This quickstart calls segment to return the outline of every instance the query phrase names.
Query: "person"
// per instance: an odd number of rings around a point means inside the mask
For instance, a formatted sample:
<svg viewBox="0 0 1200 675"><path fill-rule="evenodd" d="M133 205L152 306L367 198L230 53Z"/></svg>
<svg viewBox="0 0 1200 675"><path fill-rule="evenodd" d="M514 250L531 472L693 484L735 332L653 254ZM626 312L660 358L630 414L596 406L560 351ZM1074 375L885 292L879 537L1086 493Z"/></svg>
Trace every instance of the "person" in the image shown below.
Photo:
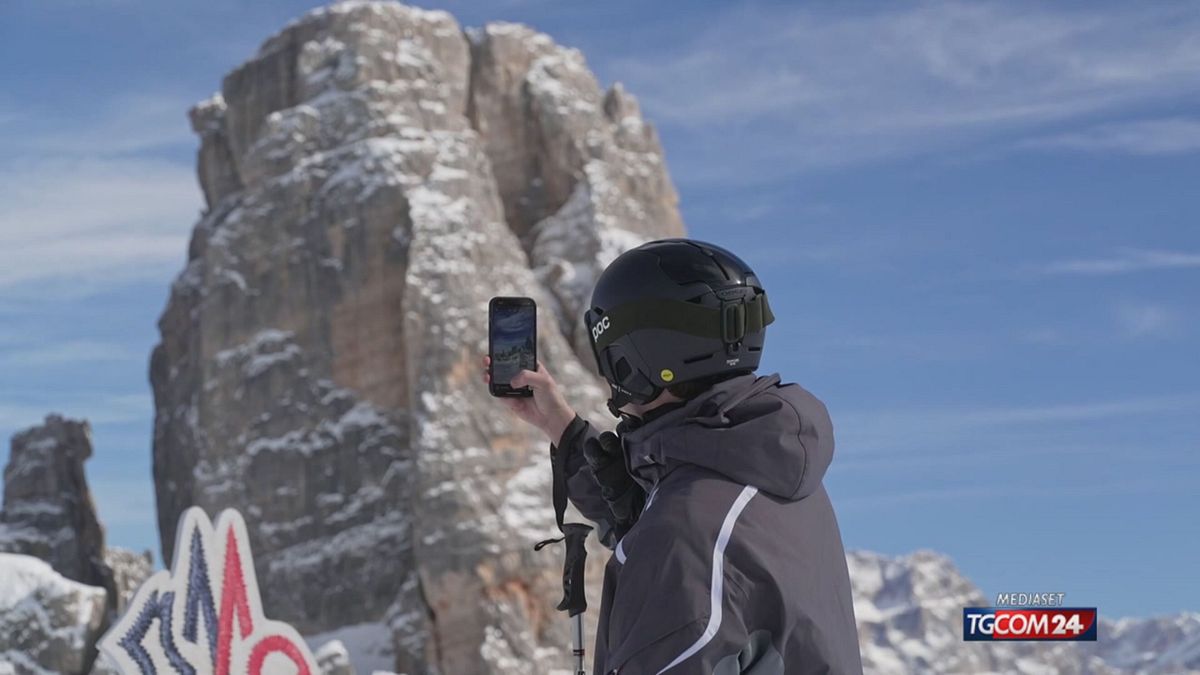
<svg viewBox="0 0 1200 675"><path fill-rule="evenodd" d="M517 374L511 385L531 387L532 397L502 399L517 416L542 430L551 441L550 453L566 474L568 497L582 515L595 522L601 541L614 551L605 568L594 655L596 675L686 674L743 675L862 674L848 571L838 525L822 479L833 457L833 423L823 403L797 384L782 384L779 374L756 375L771 314L760 280L742 260L723 248L686 238L649 242L617 257L598 278L585 319L598 369L610 386L609 410L620 418L615 432L602 432L574 412L544 364Z"/></svg>

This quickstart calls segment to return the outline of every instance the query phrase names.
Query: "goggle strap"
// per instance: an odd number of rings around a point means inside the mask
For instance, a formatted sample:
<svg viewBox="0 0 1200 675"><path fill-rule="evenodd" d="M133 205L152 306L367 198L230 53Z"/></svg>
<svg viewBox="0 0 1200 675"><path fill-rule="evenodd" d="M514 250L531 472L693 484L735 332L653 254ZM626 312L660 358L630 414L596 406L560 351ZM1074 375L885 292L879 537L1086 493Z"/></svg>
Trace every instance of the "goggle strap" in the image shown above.
<svg viewBox="0 0 1200 675"><path fill-rule="evenodd" d="M727 342L737 342L746 334L760 331L775 320L764 293L760 292L751 300L724 301L721 307L715 308L678 300L646 299L618 306L600 315L609 318L609 326L593 340L593 346L597 354L617 339L629 333L633 329L664 329ZM594 323L588 320L589 332Z"/></svg>

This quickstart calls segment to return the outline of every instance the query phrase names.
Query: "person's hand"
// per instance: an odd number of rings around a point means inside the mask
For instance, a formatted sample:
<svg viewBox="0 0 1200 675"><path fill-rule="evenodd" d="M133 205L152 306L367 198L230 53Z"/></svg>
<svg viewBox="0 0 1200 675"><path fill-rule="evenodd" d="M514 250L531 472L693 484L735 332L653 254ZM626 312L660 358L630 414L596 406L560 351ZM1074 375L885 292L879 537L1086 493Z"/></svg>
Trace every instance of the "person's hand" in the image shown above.
<svg viewBox="0 0 1200 675"><path fill-rule="evenodd" d="M576 414L564 398L556 382L539 361L536 371L522 370L509 382L513 388L530 387L533 393L533 397L500 397L501 402L521 419L543 431L553 444L557 444L566 428L574 418ZM490 377L488 373L491 357L483 356L484 382L490 384Z"/></svg>

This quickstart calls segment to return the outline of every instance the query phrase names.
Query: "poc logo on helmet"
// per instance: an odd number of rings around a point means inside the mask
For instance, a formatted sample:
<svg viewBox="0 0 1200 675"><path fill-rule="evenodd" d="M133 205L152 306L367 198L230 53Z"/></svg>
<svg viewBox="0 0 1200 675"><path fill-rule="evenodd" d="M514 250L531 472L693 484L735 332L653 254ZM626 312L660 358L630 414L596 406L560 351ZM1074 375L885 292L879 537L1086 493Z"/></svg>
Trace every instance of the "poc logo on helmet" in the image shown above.
<svg viewBox="0 0 1200 675"><path fill-rule="evenodd" d="M596 324L592 326L591 331L594 341L598 340L599 336L610 327L610 318L607 316L603 316Z"/></svg>

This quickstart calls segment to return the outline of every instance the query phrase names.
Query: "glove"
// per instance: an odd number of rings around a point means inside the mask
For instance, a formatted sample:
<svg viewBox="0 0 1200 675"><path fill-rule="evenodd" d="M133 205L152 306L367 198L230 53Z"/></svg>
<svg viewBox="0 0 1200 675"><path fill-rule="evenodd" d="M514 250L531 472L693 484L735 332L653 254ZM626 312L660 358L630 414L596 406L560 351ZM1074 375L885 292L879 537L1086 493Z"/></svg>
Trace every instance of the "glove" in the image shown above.
<svg viewBox="0 0 1200 675"><path fill-rule="evenodd" d="M623 537L638 519L645 502L645 492L627 471L623 447L618 436L610 432L605 432L588 439L584 445L583 452L585 460L589 466L613 517L613 529L617 539Z"/></svg>

